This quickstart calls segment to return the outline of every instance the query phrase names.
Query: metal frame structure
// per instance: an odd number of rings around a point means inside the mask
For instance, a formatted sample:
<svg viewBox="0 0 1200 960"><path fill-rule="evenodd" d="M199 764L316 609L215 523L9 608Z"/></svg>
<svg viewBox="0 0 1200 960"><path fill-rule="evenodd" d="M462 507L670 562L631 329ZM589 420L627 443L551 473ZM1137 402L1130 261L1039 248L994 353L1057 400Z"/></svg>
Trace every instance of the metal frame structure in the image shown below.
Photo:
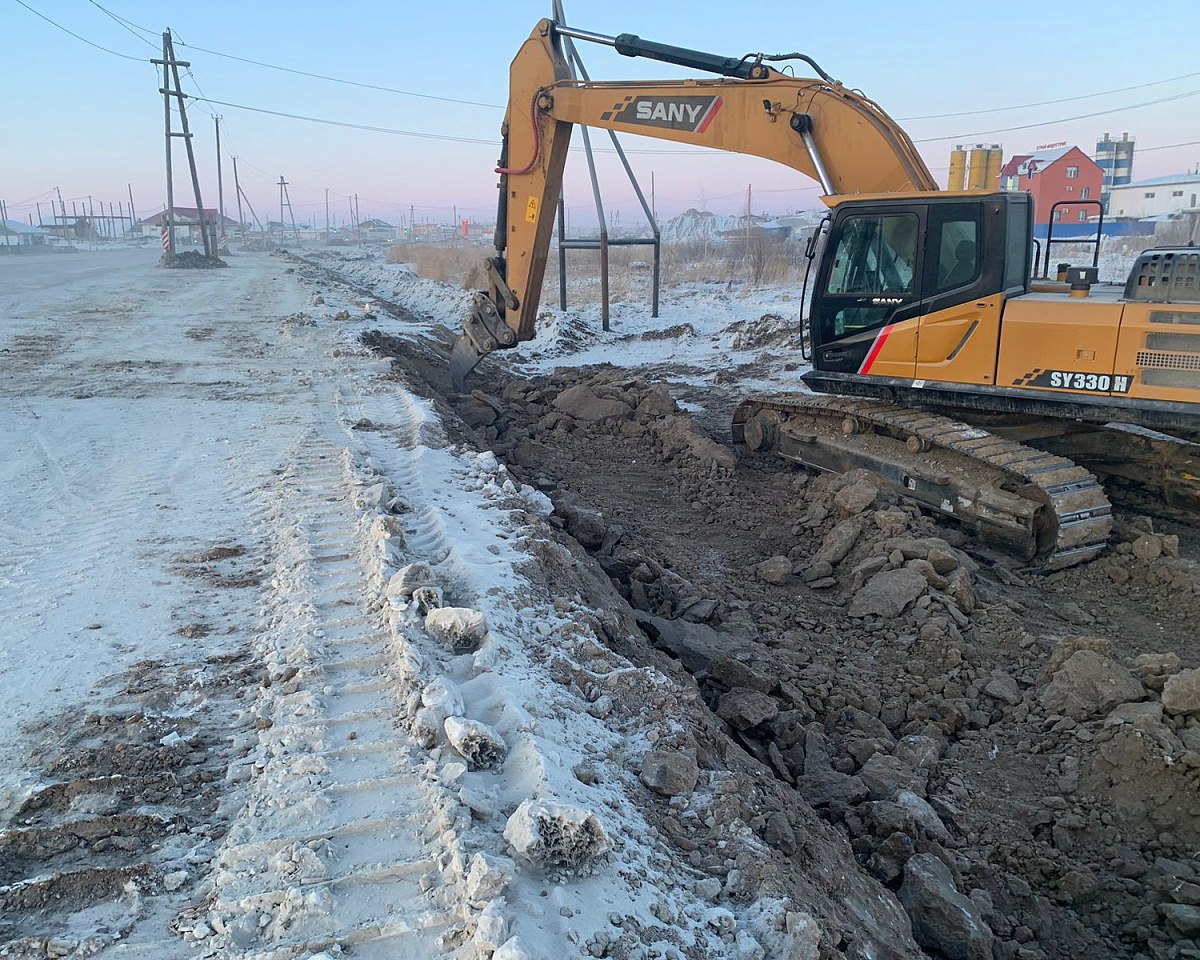
<svg viewBox="0 0 1200 960"><path fill-rule="evenodd" d="M605 213L597 176L594 155L588 127L580 126L600 232L599 239L566 237L565 206L560 193L558 209L558 244L560 308L567 309L566 276L566 254L568 250L600 250L602 330L610 331L609 247L614 246L653 246L652 317L658 318L661 269L661 235L652 208L647 202L616 133L609 130L610 138L646 217L653 236L633 238L609 238ZM591 81L571 37L592 40L594 35L564 29L559 31L563 38L564 49L574 78ZM560 23L566 21L561 0L553 0L554 18Z"/></svg>

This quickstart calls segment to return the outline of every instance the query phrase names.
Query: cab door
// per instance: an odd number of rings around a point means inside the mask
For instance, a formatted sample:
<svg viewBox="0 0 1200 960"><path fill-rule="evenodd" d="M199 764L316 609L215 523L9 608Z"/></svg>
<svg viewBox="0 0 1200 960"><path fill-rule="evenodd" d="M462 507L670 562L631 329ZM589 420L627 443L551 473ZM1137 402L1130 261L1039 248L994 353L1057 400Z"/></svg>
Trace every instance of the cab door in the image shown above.
<svg viewBox="0 0 1200 960"><path fill-rule="evenodd" d="M815 370L876 376L910 378L914 376L924 263L923 248L925 206L921 205L881 204L856 206L836 217L818 278L811 311Z"/></svg>
<svg viewBox="0 0 1200 960"><path fill-rule="evenodd" d="M915 378L923 381L994 384L1001 318L1004 304L1004 205L971 201L938 201L929 204L926 223L926 257L923 287L925 297L917 340Z"/></svg>

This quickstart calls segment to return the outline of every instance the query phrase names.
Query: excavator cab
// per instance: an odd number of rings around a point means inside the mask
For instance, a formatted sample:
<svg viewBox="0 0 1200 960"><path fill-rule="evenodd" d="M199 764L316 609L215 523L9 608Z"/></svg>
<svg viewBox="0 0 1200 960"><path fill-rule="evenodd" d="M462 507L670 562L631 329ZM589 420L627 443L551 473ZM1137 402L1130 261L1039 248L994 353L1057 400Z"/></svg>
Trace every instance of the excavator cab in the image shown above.
<svg viewBox="0 0 1200 960"><path fill-rule="evenodd" d="M848 200L836 204L818 267L810 312L810 335L813 346L813 373L805 378L815 387L867 376L907 379L935 378L990 383L995 373L985 368L994 359L1003 299L1027 293L1032 246L1030 197L1014 193L928 194Z"/></svg>

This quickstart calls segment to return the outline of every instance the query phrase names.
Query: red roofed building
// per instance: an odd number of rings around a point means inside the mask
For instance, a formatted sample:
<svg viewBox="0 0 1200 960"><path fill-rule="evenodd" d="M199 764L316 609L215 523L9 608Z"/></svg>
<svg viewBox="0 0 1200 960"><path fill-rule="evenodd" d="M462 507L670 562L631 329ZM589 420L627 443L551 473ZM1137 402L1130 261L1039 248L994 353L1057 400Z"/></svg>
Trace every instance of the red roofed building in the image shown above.
<svg viewBox="0 0 1200 960"><path fill-rule="evenodd" d="M1077 146L1063 146L1040 150L1028 155L1013 155L1000 171L1000 187L1007 191L1031 193L1034 199L1035 225L1046 225L1049 221L1053 204L1059 201L1100 201L1104 174L1100 167ZM1099 214L1099 208L1093 204L1058 207L1054 212L1055 222L1083 222Z"/></svg>

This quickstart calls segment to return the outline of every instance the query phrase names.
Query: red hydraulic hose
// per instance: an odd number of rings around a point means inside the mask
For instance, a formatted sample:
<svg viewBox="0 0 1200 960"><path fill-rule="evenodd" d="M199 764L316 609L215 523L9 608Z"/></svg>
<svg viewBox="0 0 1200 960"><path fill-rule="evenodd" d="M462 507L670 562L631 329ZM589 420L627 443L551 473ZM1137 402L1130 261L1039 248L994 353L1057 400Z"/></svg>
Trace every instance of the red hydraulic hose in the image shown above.
<svg viewBox="0 0 1200 960"><path fill-rule="evenodd" d="M529 173L539 161L541 146L541 132L537 120L537 105L538 93L531 100L530 118L534 136L534 150L533 155L529 162L524 168L518 169L507 167L496 167L495 172L502 175L523 175Z"/></svg>

